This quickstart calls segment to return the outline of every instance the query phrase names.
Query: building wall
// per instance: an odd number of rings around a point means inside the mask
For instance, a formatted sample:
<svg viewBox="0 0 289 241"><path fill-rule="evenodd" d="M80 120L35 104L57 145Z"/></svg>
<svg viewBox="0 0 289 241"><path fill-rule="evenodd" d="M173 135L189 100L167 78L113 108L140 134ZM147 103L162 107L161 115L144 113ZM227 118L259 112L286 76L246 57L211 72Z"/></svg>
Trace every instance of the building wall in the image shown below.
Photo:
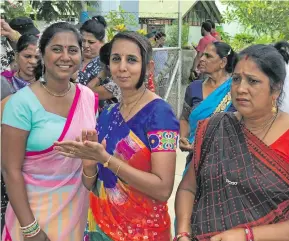
<svg viewBox="0 0 289 241"><path fill-rule="evenodd" d="M176 18L178 17L177 12L178 14L178 0L139 0L139 13L140 17L155 17L172 18ZM181 11L182 15L185 15L188 11L194 4L195 0L187 1L182 0L181 3Z"/></svg>

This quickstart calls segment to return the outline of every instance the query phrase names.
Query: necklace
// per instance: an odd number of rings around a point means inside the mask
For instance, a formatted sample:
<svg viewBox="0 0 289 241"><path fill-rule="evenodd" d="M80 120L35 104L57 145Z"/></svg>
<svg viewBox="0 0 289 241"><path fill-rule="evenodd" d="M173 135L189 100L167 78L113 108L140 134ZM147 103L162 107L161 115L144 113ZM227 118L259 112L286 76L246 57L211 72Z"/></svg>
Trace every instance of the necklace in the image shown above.
<svg viewBox="0 0 289 241"><path fill-rule="evenodd" d="M279 112L277 111L275 115L270 118L270 120L262 126L260 127L262 128L257 128L253 129L255 128L248 129L252 132L255 132L257 134L261 133L264 130L268 127L269 127L262 138L260 139L263 141L269 132L278 115ZM240 122L244 125L245 125L243 121L243 116Z"/></svg>
<svg viewBox="0 0 289 241"><path fill-rule="evenodd" d="M69 86L65 91L65 92L61 94L55 93L54 93L45 86L45 82L41 81L40 80L41 85L47 92L48 93L53 96L56 97L63 97L67 95L70 91L72 86L71 82L69 82Z"/></svg>
<svg viewBox="0 0 289 241"><path fill-rule="evenodd" d="M276 112L275 115L272 116L269 120L259 127L251 127L250 130L256 132L262 131L272 123L272 121L274 121L275 120L277 115L278 115L278 112ZM243 117L243 115L240 121L243 125L245 125Z"/></svg>
<svg viewBox="0 0 289 241"><path fill-rule="evenodd" d="M125 122L126 120L130 115L132 111L134 108L142 98L144 95L146 91L146 88L145 88L141 96L140 97L135 103L130 110L128 114L129 115L127 115L124 117L123 118ZM119 107L119 111L124 105L122 102ZM132 101L131 103L133 103Z"/></svg>

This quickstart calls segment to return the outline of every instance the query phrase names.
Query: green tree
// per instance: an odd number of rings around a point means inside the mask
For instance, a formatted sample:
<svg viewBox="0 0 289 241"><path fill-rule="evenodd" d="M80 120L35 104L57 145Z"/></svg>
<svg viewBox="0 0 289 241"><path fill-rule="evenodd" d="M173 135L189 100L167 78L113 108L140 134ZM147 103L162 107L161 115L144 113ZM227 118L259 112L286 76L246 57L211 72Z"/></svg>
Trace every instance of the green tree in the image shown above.
<svg viewBox="0 0 289 241"><path fill-rule="evenodd" d="M173 26L168 26L168 28L166 34L166 45L170 46L171 47L177 47L178 45L178 37L179 39L178 30L178 25L176 24L171 25ZM184 47L186 47L188 44L189 29L189 25L188 24L184 24L183 26L182 24L182 37L181 35L182 41L181 46Z"/></svg>
<svg viewBox="0 0 289 241"><path fill-rule="evenodd" d="M289 6L288 1L272 1L260 0L238 1L223 0L222 3L227 5L227 12L223 15L225 22L237 21L248 29L260 36L265 35L269 35L273 39L277 37L279 39L281 34L285 39L289 40Z"/></svg>
<svg viewBox="0 0 289 241"><path fill-rule="evenodd" d="M21 16L29 16L34 15L35 19L39 20L43 20L49 22L58 20L62 20L68 17L79 17L80 12L83 7L83 3L87 4L88 6L97 5L97 1L76 1L72 0L60 1L53 0L49 1L39 0L14 1L10 0L6 0L1 3L1 7L4 11L6 18L10 19Z"/></svg>

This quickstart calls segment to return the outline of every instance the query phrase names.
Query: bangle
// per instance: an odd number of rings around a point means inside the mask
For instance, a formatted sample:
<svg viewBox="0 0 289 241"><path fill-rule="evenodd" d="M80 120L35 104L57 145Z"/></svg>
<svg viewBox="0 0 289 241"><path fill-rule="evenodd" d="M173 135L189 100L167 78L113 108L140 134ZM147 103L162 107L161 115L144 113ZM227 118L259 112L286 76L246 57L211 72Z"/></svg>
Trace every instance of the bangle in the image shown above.
<svg viewBox="0 0 289 241"><path fill-rule="evenodd" d="M13 42L14 42L18 41L21 36L21 35L18 31L14 30L13 33L13 34L9 39Z"/></svg>
<svg viewBox="0 0 289 241"><path fill-rule="evenodd" d="M39 225L37 221L36 222L36 218L33 223L29 224L29 225L24 227L20 227L21 230L24 237L27 238L33 237L37 235L41 230Z"/></svg>
<svg viewBox="0 0 289 241"><path fill-rule="evenodd" d="M104 164L103 162L103 166L107 168L112 157L112 156L111 154L109 158Z"/></svg>
<svg viewBox="0 0 289 241"><path fill-rule="evenodd" d="M120 169L121 165L121 163L118 167L118 168L115 175L118 176L118 173Z"/></svg>
<svg viewBox="0 0 289 241"><path fill-rule="evenodd" d="M247 225L245 227L246 241L254 241L254 236L252 228Z"/></svg>
<svg viewBox="0 0 289 241"><path fill-rule="evenodd" d="M96 173L92 176L87 176L84 171L84 169L82 173L85 178L91 179L96 177L98 173L98 167Z"/></svg>
<svg viewBox="0 0 289 241"><path fill-rule="evenodd" d="M182 232L178 234L174 237L173 241L177 241L182 237L187 237L191 239L191 235L187 232Z"/></svg>

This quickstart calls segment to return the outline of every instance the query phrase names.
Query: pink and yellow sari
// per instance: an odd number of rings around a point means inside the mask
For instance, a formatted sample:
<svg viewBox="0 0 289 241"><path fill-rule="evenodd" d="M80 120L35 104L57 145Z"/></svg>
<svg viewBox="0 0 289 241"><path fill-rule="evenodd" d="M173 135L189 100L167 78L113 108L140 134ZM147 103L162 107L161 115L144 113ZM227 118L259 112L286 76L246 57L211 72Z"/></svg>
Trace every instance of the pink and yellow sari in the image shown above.
<svg viewBox="0 0 289 241"><path fill-rule="evenodd" d="M53 150L53 145L45 150L37 152L26 152L23 168L23 175L26 186L30 207L36 219L51 241L78 241L82 239L87 220L87 216L89 201L88 192L82 183L82 161L79 159L75 159L62 156ZM76 137L81 135L81 129L94 129L96 125L96 111L98 107L98 100L93 93L85 87L78 84L75 97L62 133L58 141L71 140L75 140ZM7 208L5 219L6 221L2 237L2 241L22 241L23 237L21 232L19 223L10 203Z"/></svg>

